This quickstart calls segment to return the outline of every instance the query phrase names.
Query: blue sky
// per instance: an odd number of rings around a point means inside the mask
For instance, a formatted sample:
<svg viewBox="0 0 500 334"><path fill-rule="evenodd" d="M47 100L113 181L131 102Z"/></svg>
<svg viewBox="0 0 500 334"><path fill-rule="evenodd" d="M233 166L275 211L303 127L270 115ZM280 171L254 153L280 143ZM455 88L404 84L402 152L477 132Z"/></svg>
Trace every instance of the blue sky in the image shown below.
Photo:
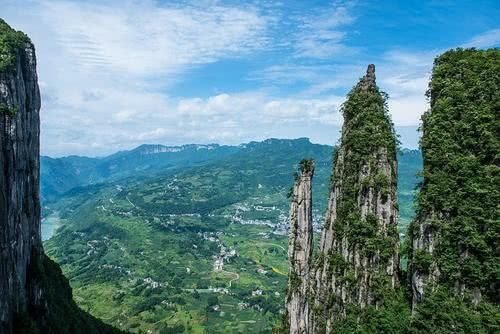
<svg viewBox="0 0 500 334"><path fill-rule="evenodd" d="M391 114L404 147L417 147L419 118L427 107L425 92L434 57L448 49L461 46L484 48L500 46L500 6L498 1L279 1L98 1L0 0L1 16L14 27L29 34L37 47L39 80L42 93L42 153L55 156L74 154L85 155L102 155L148 143L172 145L187 143L211 143L234 144L273 137L289 138L310 137L313 142L332 144L337 142L342 121L339 109L348 91L364 73L368 63L376 64L378 85L390 95L389 105Z"/></svg>

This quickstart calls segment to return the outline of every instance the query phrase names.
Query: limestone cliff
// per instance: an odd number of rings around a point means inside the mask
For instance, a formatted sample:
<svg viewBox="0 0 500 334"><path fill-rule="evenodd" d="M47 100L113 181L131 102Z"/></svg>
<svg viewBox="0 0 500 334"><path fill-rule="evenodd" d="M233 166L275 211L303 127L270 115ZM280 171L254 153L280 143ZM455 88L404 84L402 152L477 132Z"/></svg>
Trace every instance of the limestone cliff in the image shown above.
<svg viewBox="0 0 500 334"><path fill-rule="evenodd" d="M336 153L330 198L325 223L320 242L320 256L315 278L317 326L330 332L335 321L343 318L346 314L347 306L362 309L369 305L379 306L384 298L384 293L393 289L398 285L399 251L399 242L397 230L397 200L396 196L397 178L396 143L393 127L387 113L385 97L376 86L374 65L369 65L366 75L350 93L343 107L344 122L340 146Z"/></svg>
<svg viewBox="0 0 500 334"><path fill-rule="evenodd" d="M45 256L43 251L40 229L39 170L40 94L37 81L35 49L28 37L22 33L13 30L0 18L0 333L20 332L25 333L103 333L114 331L78 309L72 300L70 287L57 265Z"/></svg>
<svg viewBox="0 0 500 334"><path fill-rule="evenodd" d="M0 165L0 230L0 323L7 323L14 313L26 309L31 303L40 304L39 297L41 293L36 286L28 287L28 269L34 258L38 256L41 250L39 188L39 120L40 96L37 81L35 53L34 47L23 34L9 31L5 23L0 22L2 31L2 63L0 69ZM5 38L9 34L10 38Z"/></svg>
<svg viewBox="0 0 500 334"><path fill-rule="evenodd" d="M290 329L290 333L298 334L303 333L308 333L309 323L309 310L308 299L310 275L310 263L312 255L313 227L312 229L312 194L311 189L314 170L314 162L311 160L303 160L300 164L299 173L297 174L292 194L290 213L290 223L288 255L290 265L288 291L286 304L287 312L287 319Z"/></svg>
<svg viewBox="0 0 500 334"><path fill-rule="evenodd" d="M500 91L500 50L468 50L459 49L446 52L435 60L433 72L428 93L432 107L423 116L423 135L421 141L423 157L423 181L417 204L417 218L410 227L411 247L409 278L412 288L414 309L437 290L446 289L452 297L458 296L465 304L477 306L481 301L497 303L500 299L498 276L498 242L500 235L498 222L500 197L500 171L498 153L500 149L499 137L500 129L499 109Z"/></svg>
<svg viewBox="0 0 500 334"><path fill-rule="evenodd" d="M319 246L319 254L314 263L313 268L307 269L310 259L293 250L304 249L310 254L312 241L296 230L306 230L309 225L310 216L297 214L296 192L305 187L301 177L295 186L291 214L291 236L289 255L292 267L290 282L294 276L308 277L308 288L303 280L298 285L301 290L291 297L305 296L301 302L287 303L287 312L296 316L301 312L302 320L290 325L290 332L320 333L333 331L335 323L345 318L348 313L358 312L369 306L377 308L382 306L386 297L399 285L399 239L397 231L397 219L398 215L396 194L397 180L396 141L393 126L387 112L386 97L376 86L374 65L369 65L366 74L349 94L342 108L344 119L340 146L335 154L335 166L332 177L332 183L325 223Z"/></svg>

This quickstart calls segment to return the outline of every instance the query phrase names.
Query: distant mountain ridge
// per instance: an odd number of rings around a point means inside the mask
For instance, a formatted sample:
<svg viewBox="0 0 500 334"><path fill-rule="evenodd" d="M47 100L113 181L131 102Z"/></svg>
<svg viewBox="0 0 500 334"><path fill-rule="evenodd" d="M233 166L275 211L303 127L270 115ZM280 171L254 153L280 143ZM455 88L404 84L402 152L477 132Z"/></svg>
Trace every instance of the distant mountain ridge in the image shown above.
<svg viewBox="0 0 500 334"><path fill-rule="evenodd" d="M70 156L58 158L53 158L45 156L41 156L41 190L42 198L47 201L53 200L64 193L74 188L147 173L154 173L159 171L166 172L200 164L208 161L225 157L238 151L238 146L223 146L216 144L203 145L193 144L178 146L171 146L144 144L130 150L118 152L105 157L94 158L77 156Z"/></svg>
<svg viewBox="0 0 500 334"><path fill-rule="evenodd" d="M214 144L189 144L174 146L170 146L158 144L143 144L133 149L120 151L105 157L99 157L69 156L57 158L46 156L41 156L41 196L44 201L52 201L74 188L116 180L129 177L151 176L159 173L168 174L187 168L222 159L240 152L249 152L272 145L281 145L291 147L304 148L309 145L317 145L327 147L332 150L332 146L311 143L308 138L284 139L271 138L263 141L253 141L235 146ZM402 151L419 155L419 151L405 149Z"/></svg>

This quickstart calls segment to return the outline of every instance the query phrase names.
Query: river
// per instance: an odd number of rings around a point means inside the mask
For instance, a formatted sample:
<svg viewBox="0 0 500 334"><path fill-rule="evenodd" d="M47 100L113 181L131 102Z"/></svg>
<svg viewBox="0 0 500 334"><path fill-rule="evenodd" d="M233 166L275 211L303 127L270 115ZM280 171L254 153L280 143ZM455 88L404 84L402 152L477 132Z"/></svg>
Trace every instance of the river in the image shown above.
<svg viewBox="0 0 500 334"><path fill-rule="evenodd" d="M42 241L46 241L52 237L59 226L60 224L60 219L59 214L58 212L54 212L42 219L41 224Z"/></svg>

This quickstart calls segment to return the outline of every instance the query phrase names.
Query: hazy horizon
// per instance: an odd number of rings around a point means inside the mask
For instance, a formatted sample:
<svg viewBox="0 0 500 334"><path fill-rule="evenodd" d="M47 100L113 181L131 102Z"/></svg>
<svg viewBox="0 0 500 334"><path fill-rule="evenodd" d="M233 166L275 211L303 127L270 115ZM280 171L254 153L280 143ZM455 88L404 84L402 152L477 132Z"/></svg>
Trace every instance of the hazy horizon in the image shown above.
<svg viewBox="0 0 500 334"><path fill-rule="evenodd" d="M72 156L76 156L94 158L103 158L119 152L130 151L135 149L143 145L160 145L168 147L176 147L186 145L209 145L232 146L237 146L247 144L251 142L262 142L269 139L288 140L295 140L303 138L306 138L313 144L334 146L338 144L339 135L334 143L329 143L317 142L308 137L269 137L253 140L244 141L239 143L228 143L206 142L203 143L199 142L174 143L145 142L138 145L134 145L120 149L114 150L110 149L109 152L98 155L65 154L59 155L53 155L41 153L42 156L53 158L60 158ZM406 142L414 143L412 145L406 145L400 144L400 149L419 149L418 144L419 136L418 128L411 127L407 132L399 132L396 127L397 136L398 134L402 143L404 135L407 140ZM414 131L416 137L412 137Z"/></svg>

